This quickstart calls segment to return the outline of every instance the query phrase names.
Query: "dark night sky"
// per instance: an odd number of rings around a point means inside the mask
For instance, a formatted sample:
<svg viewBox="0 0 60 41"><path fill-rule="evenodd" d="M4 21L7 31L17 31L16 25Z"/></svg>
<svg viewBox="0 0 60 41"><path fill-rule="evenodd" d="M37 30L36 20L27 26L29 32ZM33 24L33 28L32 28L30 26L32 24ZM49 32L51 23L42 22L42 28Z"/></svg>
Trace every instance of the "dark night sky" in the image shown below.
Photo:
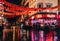
<svg viewBox="0 0 60 41"><path fill-rule="evenodd" d="M5 0L8 2L15 4L20 5L21 1L22 0ZM16 22L16 20L19 18L15 17L14 18L10 18L7 20L11 23Z"/></svg>
<svg viewBox="0 0 60 41"><path fill-rule="evenodd" d="M8 0L6 1L14 4L20 5L21 1L22 0Z"/></svg>

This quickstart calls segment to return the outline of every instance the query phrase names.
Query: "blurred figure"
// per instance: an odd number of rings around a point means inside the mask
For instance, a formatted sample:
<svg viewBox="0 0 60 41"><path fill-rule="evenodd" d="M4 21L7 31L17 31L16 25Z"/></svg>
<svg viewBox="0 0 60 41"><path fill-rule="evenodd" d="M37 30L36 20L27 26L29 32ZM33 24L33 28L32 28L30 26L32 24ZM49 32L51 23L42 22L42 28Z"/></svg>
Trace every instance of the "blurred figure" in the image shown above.
<svg viewBox="0 0 60 41"><path fill-rule="evenodd" d="M3 33L3 21L0 17L0 40L2 41L3 37L2 39Z"/></svg>
<svg viewBox="0 0 60 41"><path fill-rule="evenodd" d="M30 35L29 34L31 30L31 26L29 25L28 21L25 21L25 23L24 21L22 25L21 23L22 33L23 34L25 34L21 36L23 37L26 36L26 40L25 38L26 41L31 41Z"/></svg>
<svg viewBox="0 0 60 41"><path fill-rule="evenodd" d="M5 23L4 21L4 25L3 34L3 41L7 41L9 29L10 28L7 20Z"/></svg>
<svg viewBox="0 0 60 41"><path fill-rule="evenodd" d="M47 39L50 32L50 28L49 25L50 27L49 23L45 23L44 26L44 33L45 41L49 40Z"/></svg>
<svg viewBox="0 0 60 41"><path fill-rule="evenodd" d="M36 28L39 32L41 29L41 25L38 21L36 24Z"/></svg>
<svg viewBox="0 0 60 41"><path fill-rule="evenodd" d="M39 36L40 34L39 33L41 29L40 27L40 23L38 21L37 23L33 23L32 27L33 25L33 30L32 28L33 32L33 37L31 35L32 39L34 37L35 38L31 40L34 41L32 40L37 41L39 41Z"/></svg>
<svg viewBox="0 0 60 41"><path fill-rule="evenodd" d="M49 22L47 26L46 23L44 28L45 34L48 34L50 31L50 27Z"/></svg>
<svg viewBox="0 0 60 41"><path fill-rule="evenodd" d="M3 38L3 17L2 13L0 13L0 41L4 41L2 40ZM3 4L5 3L1 2L0 3L0 12L5 12L4 11L4 7Z"/></svg>
<svg viewBox="0 0 60 41"><path fill-rule="evenodd" d="M21 41L27 41L27 35L26 30L23 29L21 39Z"/></svg>
<svg viewBox="0 0 60 41"><path fill-rule="evenodd" d="M56 26L55 31L57 35L58 39L57 41L60 41L60 26L56 25L55 28Z"/></svg>

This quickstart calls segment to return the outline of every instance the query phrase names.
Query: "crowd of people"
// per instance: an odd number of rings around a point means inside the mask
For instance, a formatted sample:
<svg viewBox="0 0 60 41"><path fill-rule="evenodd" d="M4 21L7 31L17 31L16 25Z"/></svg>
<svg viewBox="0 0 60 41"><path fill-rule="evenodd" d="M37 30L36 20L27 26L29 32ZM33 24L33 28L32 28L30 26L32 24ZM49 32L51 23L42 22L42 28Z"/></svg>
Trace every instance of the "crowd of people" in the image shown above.
<svg viewBox="0 0 60 41"><path fill-rule="evenodd" d="M58 40L57 41L59 41L60 40L60 27L58 25L52 26L48 23L48 25L45 24L44 25L41 25L40 23L37 22L37 23L29 24L29 22L28 21L24 21L24 22L14 22L14 23L11 23L9 21L5 21L5 22L2 19L0 19L0 35L1 37L0 38L1 41L12 41L13 40L13 31L12 31L14 27L13 26L17 27L15 29L17 29L15 30L15 40L17 41L18 40L18 41L21 40L21 41L31 41L31 31L33 30L34 32L44 31L44 33L45 35L48 34L49 32L52 32L54 34L53 32L56 32L57 33ZM7 32L9 32L7 33ZM20 35L18 36L18 35ZM20 37L19 36L20 36ZM19 37L19 38L18 38ZM17 39L16 38L17 38Z"/></svg>

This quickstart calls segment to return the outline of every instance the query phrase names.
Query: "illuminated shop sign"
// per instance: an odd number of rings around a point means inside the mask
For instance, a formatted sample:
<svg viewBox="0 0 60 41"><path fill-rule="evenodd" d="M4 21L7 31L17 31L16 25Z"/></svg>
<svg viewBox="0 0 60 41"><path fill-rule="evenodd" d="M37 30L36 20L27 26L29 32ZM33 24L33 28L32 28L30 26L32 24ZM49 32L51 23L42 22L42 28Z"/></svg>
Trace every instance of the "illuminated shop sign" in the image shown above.
<svg viewBox="0 0 60 41"><path fill-rule="evenodd" d="M47 17L50 18L55 18L56 16L52 14L53 15L48 14Z"/></svg>

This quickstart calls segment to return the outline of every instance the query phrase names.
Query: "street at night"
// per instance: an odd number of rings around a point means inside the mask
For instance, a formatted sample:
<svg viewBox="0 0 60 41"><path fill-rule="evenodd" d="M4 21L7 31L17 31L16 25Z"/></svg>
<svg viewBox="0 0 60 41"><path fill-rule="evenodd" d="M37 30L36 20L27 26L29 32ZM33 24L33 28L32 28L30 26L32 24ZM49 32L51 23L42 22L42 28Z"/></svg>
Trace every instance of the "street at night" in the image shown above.
<svg viewBox="0 0 60 41"><path fill-rule="evenodd" d="M60 0L0 0L0 41L60 41Z"/></svg>

